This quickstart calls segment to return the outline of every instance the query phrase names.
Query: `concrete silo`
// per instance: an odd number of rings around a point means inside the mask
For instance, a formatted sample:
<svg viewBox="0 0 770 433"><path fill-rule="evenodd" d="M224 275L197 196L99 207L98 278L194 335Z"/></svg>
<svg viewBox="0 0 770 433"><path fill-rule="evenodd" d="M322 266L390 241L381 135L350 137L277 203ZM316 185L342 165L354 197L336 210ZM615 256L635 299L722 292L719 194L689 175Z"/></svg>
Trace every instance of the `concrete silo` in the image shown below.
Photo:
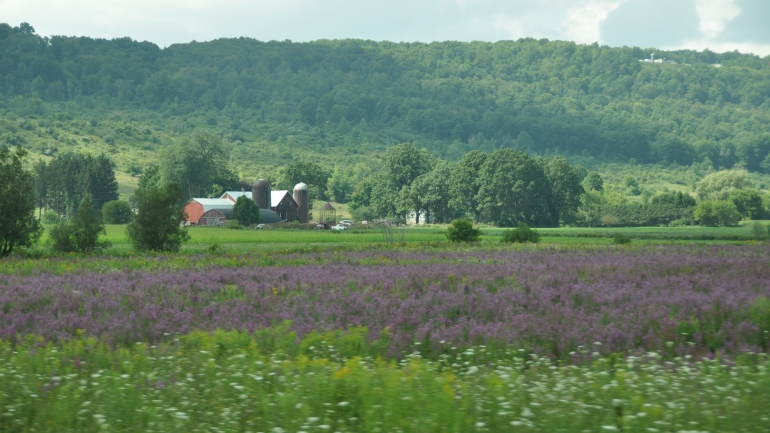
<svg viewBox="0 0 770 433"><path fill-rule="evenodd" d="M308 186L304 183L300 182L294 187L293 194L294 199L298 205L297 215L301 223L309 223L309 195Z"/></svg>
<svg viewBox="0 0 770 433"><path fill-rule="evenodd" d="M253 183L252 190L252 197L258 208L263 209L271 209L271 188L270 184L266 179L260 179Z"/></svg>

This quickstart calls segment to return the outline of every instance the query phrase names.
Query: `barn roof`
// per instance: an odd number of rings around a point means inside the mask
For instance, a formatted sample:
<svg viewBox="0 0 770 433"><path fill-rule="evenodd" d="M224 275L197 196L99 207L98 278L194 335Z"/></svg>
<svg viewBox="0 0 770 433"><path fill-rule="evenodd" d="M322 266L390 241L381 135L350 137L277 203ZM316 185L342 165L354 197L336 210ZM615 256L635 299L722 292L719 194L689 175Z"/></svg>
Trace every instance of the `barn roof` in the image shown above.
<svg viewBox="0 0 770 433"><path fill-rule="evenodd" d="M252 192L250 191L226 191L220 198L224 199L228 195L234 199L232 200L236 200L241 196L245 196L250 199L252 199Z"/></svg>
<svg viewBox="0 0 770 433"><path fill-rule="evenodd" d="M232 209L235 203L228 199L193 198L189 201L194 201L202 205L204 213L210 210L214 209L219 210L228 215Z"/></svg>
<svg viewBox="0 0 770 433"><path fill-rule="evenodd" d="M287 194L292 200L293 201L294 200L292 196L289 192L288 190L278 190L276 191L271 191L271 207L276 207L283 199Z"/></svg>

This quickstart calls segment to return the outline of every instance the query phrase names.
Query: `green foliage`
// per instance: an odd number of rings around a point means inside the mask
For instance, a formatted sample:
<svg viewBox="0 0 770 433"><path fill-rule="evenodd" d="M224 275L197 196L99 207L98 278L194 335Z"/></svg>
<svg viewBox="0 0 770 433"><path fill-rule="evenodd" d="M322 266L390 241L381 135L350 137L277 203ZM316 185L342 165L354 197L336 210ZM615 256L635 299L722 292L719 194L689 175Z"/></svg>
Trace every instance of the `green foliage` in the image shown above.
<svg viewBox="0 0 770 433"><path fill-rule="evenodd" d="M688 195L680 192L674 193L661 194L650 199L648 203L630 202L621 194L614 192L609 192L603 195L595 191L589 191L582 197L577 220L577 225L588 226L604 225L609 226L651 226L666 225L673 221L678 221L677 224L692 224L695 200Z"/></svg>
<svg viewBox="0 0 770 433"><path fill-rule="evenodd" d="M114 200L104 204L102 208L102 219L105 224L128 224L131 220L134 214L130 204L126 201L122 200Z"/></svg>
<svg viewBox="0 0 770 433"><path fill-rule="evenodd" d="M61 218L56 212L52 211L47 211L42 213L41 222L46 225L50 225L57 224L61 222Z"/></svg>
<svg viewBox="0 0 770 433"><path fill-rule="evenodd" d="M435 159L431 154L424 150L415 148L411 143L404 143L388 148L385 154L384 168L387 176L395 191L400 191L405 187L409 187L416 178L431 171L435 163Z"/></svg>
<svg viewBox="0 0 770 433"><path fill-rule="evenodd" d="M22 149L17 147L16 151L12 153L9 149L0 147L0 257L5 257L9 255L18 247L28 247L34 245L42 234L42 227L34 215L36 206L35 189L32 175L28 171L24 170L22 165L26 152Z"/></svg>
<svg viewBox="0 0 770 433"><path fill-rule="evenodd" d="M719 201L728 200L729 196L733 191L743 189L748 186L748 173L744 170L726 170L711 174L705 177L698 183L696 192L699 200L715 200Z"/></svg>
<svg viewBox="0 0 770 433"><path fill-rule="evenodd" d="M159 165L152 164L145 168L141 176L140 176L138 185L140 189L145 189L160 186L162 182L162 178L161 171Z"/></svg>
<svg viewBox="0 0 770 433"><path fill-rule="evenodd" d="M290 192L298 183L303 182L308 185L308 192L310 197L320 200L326 200L325 192L327 187L327 183L331 175L328 171L316 163L308 162L294 162L283 168L281 185Z"/></svg>
<svg viewBox="0 0 770 433"><path fill-rule="evenodd" d="M51 229L50 236L52 243L51 247L56 252L65 253L70 252L85 253L89 253L99 249L108 247L110 243L106 241L99 242L99 236L106 233L105 229L100 216L99 211L93 208L90 196L86 195L81 202L71 221L62 221Z"/></svg>
<svg viewBox="0 0 770 433"><path fill-rule="evenodd" d="M697 205L696 200L688 194L684 194L681 192L671 192L667 193L663 193L653 196L650 200L649 204L655 206L671 206L681 208L693 207Z"/></svg>
<svg viewBox="0 0 770 433"><path fill-rule="evenodd" d="M514 229L505 230L502 235L501 242L506 243L528 243L526 242L537 243L540 241L540 235L537 231L532 229L525 223L519 223L518 227Z"/></svg>
<svg viewBox="0 0 770 433"><path fill-rule="evenodd" d="M279 162L287 145L319 154L329 146L356 152L369 146L381 149L394 140L418 142L435 155L454 160L473 148L489 152L505 147L540 154L568 152L608 160L688 164L708 158L715 167L731 167L740 162L752 171L760 170L770 151L766 112L768 59L734 53L679 51L658 53L688 66L642 64L637 60L648 57L652 50L627 47L612 48L568 42L528 39L490 43L400 43L352 40L303 43L275 42L266 43L244 38L175 45L174 50L163 50L154 44L123 39L103 41L77 37L44 37L12 28L0 42L0 49L10 61L3 71L4 83L2 94L6 109L19 116L40 115L66 101L68 110L83 109L89 112L88 128L98 128L106 122L104 112L115 109L124 115L128 109L148 112L176 133L186 133L196 124L221 128L233 144L264 136L273 143L280 142L275 155L266 155L260 145L254 153ZM128 141L145 147L156 134L117 127L102 137L109 148L119 149ZM65 136L57 145L70 145L70 136ZM31 121L17 129L38 127ZM452 86L428 85L441 82Z"/></svg>
<svg viewBox="0 0 770 433"><path fill-rule="evenodd" d="M599 191L599 192L603 191L603 182L604 184L602 177L598 173L594 172L589 172L583 181L583 185L586 191Z"/></svg>
<svg viewBox="0 0 770 433"><path fill-rule="evenodd" d="M230 219L232 220L228 220L225 224L225 228L235 230L243 230L244 226L237 220Z"/></svg>
<svg viewBox="0 0 770 433"><path fill-rule="evenodd" d="M500 349L478 345L433 359L428 350L436 344L420 345L421 356L411 356L396 362L387 359L388 331L371 338L366 327L298 334L285 326L261 327L252 332L224 331L193 331L154 345L139 343L117 346L87 335L50 343L32 335L14 344L0 341L0 371L4 386L0 402L15 406L0 418L0 429L11 431L61 432L64 426L74 426L71 430L94 432L166 431L285 431L426 432L425 424L440 432L507 431L614 431L643 432L659 430L662 423L709 431L764 432L769 401L770 364L764 354L731 360L660 359L662 354L653 351L644 357L596 356L588 363L568 366L513 346ZM768 329L768 300L762 297L752 304L748 319L762 329ZM598 400L596 390L610 390L612 394ZM544 387L548 392L530 392Z"/></svg>
<svg viewBox="0 0 770 433"><path fill-rule="evenodd" d="M575 222L576 218L576 214L579 206L581 197L585 192L584 188L581 184L581 172L579 167L571 165L564 157L553 157L551 158L539 158L538 160L550 184L552 199L549 207L555 223L562 221L569 224Z"/></svg>
<svg viewBox="0 0 770 433"><path fill-rule="evenodd" d="M755 240L760 241L767 240L770 236L770 226L765 226L758 221L754 221L751 226L752 230L752 235Z"/></svg>
<svg viewBox="0 0 770 433"><path fill-rule="evenodd" d="M632 239L627 235L623 233L617 233L613 236L612 240L613 244L619 245L628 244L632 242Z"/></svg>
<svg viewBox="0 0 770 433"><path fill-rule="evenodd" d="M236 186L237 180L229 165L229 153L222 141L221 137L210 131L202 129L196 129L191 136L185 136L172 146L170 146L163 152L161 169L162 179L166 182L172 182L184 187L186 198L201 197L211 195L218 196L226 190Z"/></svg>
<svg viewBox="0 0 770 433"><path fill-rule="evenodd" d="M455 219L447 228L446 237L451 242L473 242L478 241L481 235L481 229L474 229L472 222L466 219Z"/></svg>
<svg viewBox="0 0 770 433"><path fill-rule="evenodd" d="M554 215L552 204L553 196L550 183L541 166L532 158L523 153L509 149L503 149L490 154L487 158L479 174L481 186L478 195L482 212L486 219L501 227L508 227L516 225L520 222L541 226L549 226L558 224L558 215Z"/></svg>
<svg viewBox="0 0 770 433"><path fill-rule="evenodd" d="M763 219L765 213L763 203L762 194L755 190L743 189L730 192L728 198L736 207L740 215L744 218L755 220Z"/></svg>
<svg viewBox="0 0 770 433"><path fill-rule="evenodd" d="M90 195L95 209L100 210L104 203L118 199L118 186L111 160L103 154L96 157L84 154L67 153L56 157L48 163L40 161L35 165L35 174L36 190L40 199L39 206L52 210L58 214L71 216L86 195Z"/></svg>
<svg viewBox="0 0 770 433"><path fill-rule="evenodd" d="M239 222L239 225L248 227L254 224L258 224L262 222L260 211L258 207L254 201L245 196L239 196L233 207L230 220L228 222L235 220Z"/></svg>
<svg viewBox="0 0 770 433"><path fill-rule="evenodd" d="M701 225L718 227L735 226L741 220L741 216L736 206L732 202L726 201L703 201L696 206L694 213L694 217Z"/></svg>
<svg viewBox="0 0 770 433"><path fill-rule="evenodd" d="M450 178L450 193L452 202L450 206L460 211L473 216L476 221L481 220L481 212L478 194L481 187L481 180L479 176L479 172L486 161L488 155L480 150L472 150L463 156L457 163L452 166L452 172Z"/></svg>
<svg viewBox="0 0 770 433"><path fill-rule="evenodd" d="M137 190L132 201L136 202L137 213L127 227L127 233L131 243L136 251L164 251L175 252L179 250L182 244L190 239L187 229L180 226L184 218L182 205L185 195L184 191L176 184L171 183L161 186Z"/></svg>

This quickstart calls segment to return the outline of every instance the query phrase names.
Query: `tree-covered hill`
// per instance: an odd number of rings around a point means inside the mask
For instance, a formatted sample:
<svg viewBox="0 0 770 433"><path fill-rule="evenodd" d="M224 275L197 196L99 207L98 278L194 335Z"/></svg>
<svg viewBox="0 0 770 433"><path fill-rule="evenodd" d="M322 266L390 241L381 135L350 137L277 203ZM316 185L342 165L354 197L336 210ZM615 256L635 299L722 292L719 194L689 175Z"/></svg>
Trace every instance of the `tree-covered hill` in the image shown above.
<svg viewBox="0 0 770 433"><path fill-rule="evenodd" d="M750 171L770 172L770 59L742 54L604 47L556 41L526 39L493 43L479 42L396 43L355 40L324 40L307 43L264 42L243 38L173 45L167 48L126 38L111 40L58 36L43 39L28 25L12 26L0 23L0 141L8 145L20 141L41 143L39 151L98 143L114 153L141 150L151 154L175 137L203 125L220 131L232 145L237 160L255 158L272 165L299 154L332 161L359 162L393 144L410 141L440 157L455 160L474 148L489 151L510 147L532 153L592 157L600 161L677 164L707 163L717 169L742 165ZM644 63L653 54L678 64ZM28 119L42 119L25 130Z"/></svg>

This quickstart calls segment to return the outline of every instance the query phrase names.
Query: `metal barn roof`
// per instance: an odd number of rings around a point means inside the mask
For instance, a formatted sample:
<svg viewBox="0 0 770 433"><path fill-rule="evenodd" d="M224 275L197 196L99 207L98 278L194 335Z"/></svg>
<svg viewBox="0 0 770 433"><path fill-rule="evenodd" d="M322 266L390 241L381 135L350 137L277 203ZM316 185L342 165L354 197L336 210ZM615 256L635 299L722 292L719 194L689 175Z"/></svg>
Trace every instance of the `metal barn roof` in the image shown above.
<svg viewBox="0 0 770 433"><path fill-rule="evenodd" d="M235 200L236 200L241 196L245 196L250 199L252 199L252 192L250 191L227 191L219 198L225 198L226 195L228 195L234 199Z"/></svg>
<svg viewBox="0 0 770 433"><path fill-rule="evenodd" d="M227 217L232 209L235 203L228 199L222 199L194 198L190 201L195 201L202 205L204 213L210 210L214 209L222 211Z"/></svg>

